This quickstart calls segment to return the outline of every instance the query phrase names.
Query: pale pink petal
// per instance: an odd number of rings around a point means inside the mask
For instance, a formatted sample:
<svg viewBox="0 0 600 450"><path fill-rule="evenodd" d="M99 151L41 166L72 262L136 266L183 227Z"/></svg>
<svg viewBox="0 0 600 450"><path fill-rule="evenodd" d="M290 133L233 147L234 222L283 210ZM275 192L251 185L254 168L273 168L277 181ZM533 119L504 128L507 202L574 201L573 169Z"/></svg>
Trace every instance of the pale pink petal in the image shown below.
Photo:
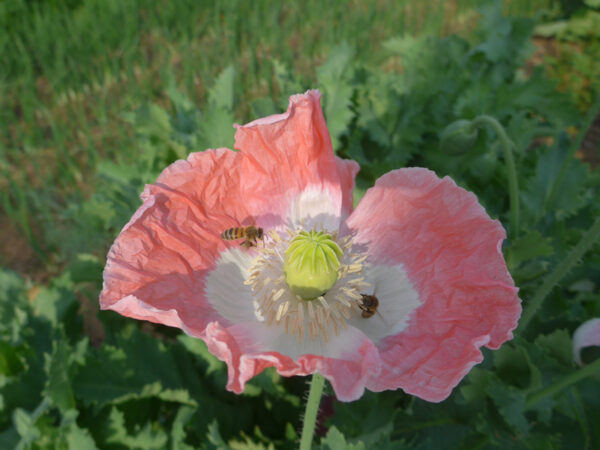
<svg viewBox="0 0 600 450"><path fill-rule="evenodd" d="M334 207L332 214L345 217L351 211L352 188L358 167L354 162L342 162L334 156L330 137L320 105L320 93L316 91L309 91L305 94L291 97L287 113L260 119L243 126L237 126L235 148L240 150L244 157L241 167L243 184L241 187L243 195L248 194L247 207L252 214L257 215L265 214L265 203L269 206L269 214L274 216L271 225L276 225L278 221L285 217L292 199L307 188L312 187L329 193Z"/></svg>
<svg viewBox="0 0 600 450"><path fill-rule="evenodd" d="M594 318L585 322L577 328L573 336L573 354L575 362L579 365L583 365L581 358L581 352L582 348L590 346L600 346L600 318Z"/></svg>
<svg viewBox="0 0 600 450"><path fill-rule="evenodd" d="M381 374L368 382L367 388L377 391L401 387L405 391L430 401L440 401L446 398L471 367L482 359L479 347L497 348L505 341L511 338L521 312L520 300L501 253L501 244L506 234L499 222L490 219L473 194L459 187L449 178L440 179L431 171L417 167L393 171L381 177L373 188L369 189L347 222L347 226L356 233L355 242L365 244L373 263L391 265L402 264L422 304L415 312L407 327L401 333L385 338L377 345L384 363Z"/></svg>
<svg viewBox="0 0 600 450"><path fill-rule="evenodd" d="M392 334L396 334L405 329L413 315L413 311L420 306L421 302L417 293L408 279L406 272L401 265L370 265L364 274L366 280L369 284L363 293L370 295L375 295L379 303L376 313L366 320L360 315L356 315L350 318L348 324L358 328L376 344L382 339Z"/></svg>
<svg viewBox="0 0 600 450"><path fill-rule="evenodd" d="M292 228L301 227L305 229L324 229L334 233L339 230L342 218L339 214L339 209L335 205L333 196L330 192L314 185L312 185L302 191L292 199L286 218L287 218L286 225Z"/></svg>
<svg viewBox="0 0 600 450"><path fill-rule="evenodd" d="M306 94L292 97L287 113L238 127L236 141L241 153L221 149L191 154L186 161L178 161L165 169L155 184L147 186L142 195L144 202L123 230L109 251L100 303L105 310L119 301L121 310L136 318L147 318L149 310L155 311L150 321L173 323L171 316L161 315L160 311L177 311L184 322L188 319L195 321L195 328L199 329L218 316L203 298L204 277L216 262L220 251L234 244L223 242L219 233L230 227L254 224L265 227L280 225L286 220L293 200L308 186L326 186L338 215L348 206L357 166L353 163L342 162L332 154L330 138L321 112L318 92L310 91ZM129 308L121 299L136 299ZM135 312L140 305L145 305L145 311Z"/></svg>
<svg viewBox="0 0 600 450"><path fill-rule="evenodd" d="M253 223L266 227L279 225L290 218L295 203L302 217L311 201L311 191L327 196L328 212L339 219L349 214L352 207L352 191L358 167L356 163L339 159L332 154L329 135L320 109L318 92L292 97L288 112L271 119L261 120L239 128L236 137L240 153L234 153L225 149L193 154L185 161L178 161L165 169L155 184L147 186L142 195L144 202L116 240L108 256L101 299L102 309L112 309L127 316L180 327L193 336L204 336L206 326L212 321L216 330L231 323L215 305L213 299L206 299L206 280L225 249L232 245L220 239L220 233L230 227ZM242 334L214 333L228 338L209 340L220 349L232 372L250 373L272 364L290 373L309 373L310 362L333 381L342 396L359 396L368 377L372 375L373 364L363 364L364 359L378 358L376 352L353 351L367 347L374 349L373 344L358 330L353 332L361 337L359 346L355 337L345 342L347 361L332 364L330 358L302 356L295 362L288 356L289 364L275 363L263 350L256 357L236 356L237 340L244 342ZM224 302L221 306L227 310L226 317L252 314L248 308L237 309L233 303ZM359 374L344 380L334 377L337 366ZM238 383L245 384L244 376L237 376Z"/></svg>
<svg viewBox="0 0 600 450"><path fill-rule="evenodd" d="M308 335L300 342L297 336L286 332L285 326L269 325L256 311L257 304L244 281L248 263L245 253L236 248L222 252L219 262L206 278L206 289L207 299L219 314L233 324L225 328L223 320L213 324L201 336L207 343L212 352L227 363L229 371L229 389L240 393L246 381L268 366L274 366L283 375L287 376L312 373L315 369L328 377L342 398L348 399L360 396L369 377L378 373L381 363L378 352L371 340L361 331L351 326L340 330L338 336L332 332L327 340L310 339Z"/></svg>
<svg viewBox="0 0 600 450"><path fill-rule="evenodd" d="M256 351L256 343L246 327L239 325L226 328L215 322L208 325L201 337L207 344L209 351L228 365L228 380L227 389L236 393L243 392L246 382L263 371L266 367L274 367L283 376L307 375L317 372L329 380L339 400L344 401L356 400L362 396L367 380L378 375L381 363L378 352L372 342L356 329L348 337L353 351L341 353L339 358L328 358L307 354L295 359L278 352Z"/></svg>
<svg viewBox="0 0 600 450"><path fill-rule="evenodd" d="M366 323L359 321L328 341L297 344L281 328L269 327L256 312L255 297L243 282L255 250L239 251L238 243L224 242L219 236L226 228L254 224L268 229L308 219L334 228L352 212L352 190L359 165L334 156L316 90L292 97L288 111L237 128L236 143L239 154L222 148L195 154L166 168L155 184L147 186L142 195L143 204L126 225L109 252L101 298L102 309L112 309L124 315L182 328L186 333L206 340L209 350L228 364L228 389L240 393L249 379L272 365L283 376L321 373L330 381L339 399L348 401L361 397L365 387L375 390L399 388L431 401L441 401L481 357L480 346L495 348L511 336L520 312L519 300L499 249L505 232L498 222L490 220L474 197L447 179L441 180L425 169L405 169L386 174L366 196L347 222L357 247L368 249L370 262L384 268L376 273L397 277L396 284L380 280L382 301L400 301L400 305L382 304L384 331L375 328L378 318ZM215 270L220 260L224 270Z"/></svg>
<svg viewBox="0 0 600 450"><path fill-rule="evenodd" d="M263 319L257 311L259 304L258 299L255 299L250 285L246 284L249 268L256 255L239 246L221 252L220 257L213 268L207 275L205 279L204 292L207 300L223 320L234 323Z"/></svg>
<svg viewBox="0 0 600 450"><path fill-rule="evenodd" d="M342 219L344 219L353 211L353 194L356 175L357 175L361 167L354 160L347 160L336 157L336 163L340 179L342 194L342 211L343 209Z"/></svg>
<svg viewBox="0 0 600 450"><path fill-rule="evenodd" d="M215 264L221 251L231 245L220 238L220 233L228 227L239 225L248 216L243 199L239 194L239 154L226 149L218 149L190 155L187 161L178 161L165 169L154 185L148 185L142 195L144 202L117 238L109 252L104 273L104 284L100 299L102 309L114 309L127 316L174 326L181 326L198 333L203 330L207 323L219 317L204 297L204 284L206 275Z"/></svg>

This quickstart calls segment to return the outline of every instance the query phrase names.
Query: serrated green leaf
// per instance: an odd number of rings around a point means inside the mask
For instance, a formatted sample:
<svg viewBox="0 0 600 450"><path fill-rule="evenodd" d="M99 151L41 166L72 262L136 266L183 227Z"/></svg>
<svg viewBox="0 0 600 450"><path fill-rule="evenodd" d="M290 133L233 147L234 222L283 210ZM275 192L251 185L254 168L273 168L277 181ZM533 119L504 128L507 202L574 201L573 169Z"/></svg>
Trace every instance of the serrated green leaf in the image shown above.
<svg viewBox="0 0 600 450"><path fill-rule="evenodd" d="M35 422L29 414L21 408L17 408L13 413L13 424L18 434L21 438L21 442L26 445L33 442L40 437L40 432L37 428L34 423Z"/></svg>
<svg viewBox="0 0 600 450"><path fill-rule="evenodd" d="M187 96L177 89L174 78L171 78L169 82L167 87L165 91L172 103L175 109L179 111L189 111L194 109L194 105Z"/></svg>
<svg viewBox="0 0 600 450"><path fill-rule="evenodd" d="M542 70L536 69L530 77L523 81L503 84L497 93L502 96L498 106L508 113L515 110L528 111L534 111L542 117L555 122L560 126L564 126L571 123L576 114L573 104L566 95L557 92L556 84L545 77ZM544 125L548 125L542 122L537 126ZM530 131L536 131L533 126Z"/></svg>
<svg viewBox="0 0 600 450"><path fill-rule="evenodd" d="M79 414L78 410L69 410L63 412L60 428L62 432L62 437L65 441L66 445L69 450L95 450L97 447L94 440L87 429L79 428L76 421Z"/></svg>
<svg viewBox="0 0 600 450"><path fill-rule="evenodd" d="M401 412L397 407L393 398L370 393L366 393L358 402L350 404L338 403L335 406L335 414L330 420L331 425L333 425L349 439L360 439L363 444L368 448L379 447L390 441L395 419Z"/></svg>
<svg viewBox="0 0 600 450"><path fill-rule="evenodd" d="M500 414L509 426L517 433L524 433L529 429L530 425L525 416L526 397L525 393L514 388L505 386L499 380L494 380L488 391L489 395L492 399Z"/></svg>
<svg viewBox="0 0 600 450"><path fill-rule="evenodd" d="M130 434L127 430L125 424L124 414L115 407L112 407L106 424L104 433L106 438L106 442L110 444L120 444L132 449L163 449L168 440L167 436L162 429L154 430L150 423Z"/></svg>
<svg viewBox="0 0 600 450"><path fill-rule="evenodd" d="M490 31L486 40L475 47L473 51L484 53L489 60L493 62L498 62L503 58L507 49L505 48L506 44L505 39L510 34L512 27L511 21L503 15L500 2L489 2L479 9L483 17L480 23L480 27Z"/></svg>
<svg viewBox="0 0 600 450"><path fill-rule="evenodd" d="M483 111L487 111L492 107L495 96L490 90L486 80L472 83L460 92L453 106L453 112L456 117L475 117Z"/></svg>
<svg viewBox="0 0 600 450"><path fill-rule="evenodd" d="M542 383L540 371L532 362L529 354L524 347L513 341L512 343L503 345L499 350L494 353L494 366L497 370L496 373L506 385L516 386L521 389L530 391L538 389L542 387Z"/></svg>
<svg viewBox="0 0 600 450"><path fill-rule="evenodd" d="M325 437L321 439L321 443L323 448L333 450L339 450L346 449L347 447L346 441L342 433L334 426L332 426Z"/></svg>
<svg viewBox="0 0 600 450"><path fill-rule="evenodd" d="M490 378L491 374L490 372L477 368L473 368L467 376L467 383L463 383L460 387L459 390L466 403L475 403L473 402L481 403L487 398L487 391L491 382Z"/></svg>
<svg viewBox="0 0 600 450"><path fill-rule="evenodd" d="M74 261L70 263L67 269L71 279L76 283L83 282L89 282L102 283L102 273L104 266L97 256L89 254L81 253L75 257ZM113 214L114 210L112 210Z"/></svg>
<svg viewBox="0 0 600 450"><path fill-rule="evenodd" d="M533 45L529 42L529 38L534 28L535 21L529 18L521 17L506 17L502 10L502 2L498 1L485 3L480 9L482 17L478 25L478 34L484 39L471 50L473 54L482 53L488 61L497 65L496 70L501 73L505 69L506 75L515 66L525 61L533 50Z"/></svg>
<svg viewBox="0 0 600 450"><path fill-rule="evenodd" d="M173 422L171 434L171 450L190 450L194 447L185 444L186 433L185 426L196 412L197 408L183 405L179 408Z"/></svg>
<svg viewBox="0 0 600 450"><path fill-rule="evenodd" d="M585 205L584 191L584 184L587 177L587 170L578 160L564 161L568 156L568 150L569 142L565 135L562 135L556 146L541 153L537 163L536 172L533 178L529 180L521 193L521 197L528 213L530 223L534 225L546 214L550 213L560 220L572 215ZM561 179L563 164L566 164L567 169Z"/></svg>
<svg viewBox="0 0 600 450"><path fill-rule="evenodd" d="M220 434L218 424L216 420L214 420L208 425L207 440L212 444L219 450L227 450L230 448L227 444L223 439Z"/></svg>
<svg viewBox="0 0 600 450"><path fill-rule="evenodd" d="M209 352L207 347L204 341L185 334L181 334L176 339L191 353L201 358L203 362L207 365L206 370L206 374L209 375L212 373L225 371L226 367L225 363L217 358Z"/></svg>
<svg viewBox="0 0 600 450"><path fill-rule="evenodd" d="M235 70L232 66L228 66L220 73L215 82L208 92L208 102L211 109L219 109L228 112L232 112L234 103L234 86Z"/></svg>
<svg viewBox="0 0 600 450"><path fill-rule="evenodd" d="M274 102L272 98L268 97L261 98L255 99L251 101L251 106L253 114L253 117L266 117L280 112Z"/></svg>
<svg viewBox="0 0 600 450"><path fill-rule="evenodd" d="M53 404L62 411L66 411L75 407L75 400L69 376L69 360L70 348L65 340L54 341L53 350L52 355L46 355L46 360L45 367L47 378L44 394L51 400Z"/></svg>
<svg viewBox="0 0 600 450"><path fill-rule="evenodd" d="M235 120L232 113L224 109L212 108L205 111L199 126L199 144L200 148L219 148L224 147L232 149L234 144L235 129L232 127Z"/></svg>
<svg viewBox="0 0 600 450"><path fill-rule="evenodd" d="M281 111L287 109L289 96L296 94L304 90L302 85L294 77L292 73L288 68L285 63L277 59L273 59L272 61L275 78L279 89L281 93L279 97L277 105Z"/></svg>
<svg viewBox="0 0 600 450"><path fill-rule="evenodd" d="M60 323L64 323L66 316L72 312L73 315L78 306L73 290L73 284L68 273L65 273L59 277L52 279L49 287L42 287L33 298L32 303L33 308L36 315L46 318L54 327Z"/></svg>
<svg viewBox="0 0 600 450"><path fill-rule="evenodd" d="M363 450L367 447L361 442L354 444L347 443L345 438L343 434L334 426L332 426L325 437L321 439L321 445L323 449L334 450Z"/></svg>
<svg viewBox="0 0 600 450"><path fill-rule="evenodd" d="M131 334L124 331L117 342L119 347L104 344L101 348L89 353L85 366L81 367L73 380L74 391L76 395L87 403L95 403L102 405L108 402L123 402L136 399L155 397L168 401L195 406L195 401L191 399L188 389L193 387L198 395L202 395L205 387L196 380L193 374L186 373L191 369L189 360L184 359L183 351L165 344L132 328Z"/></svg>
<svg viewBox="0 0 600 450"><path fill-rule="evenodd" d="M67 433L66 438L67 445L69 450L95 450L98 448L95 443L92 437L88 431L75 426L72 426Z"/></svg>
<svg viewBox="0 0 600 450"><path fill-rule="evenodd" d="M135 127L136 131L142 135L158 138L164 140L168 140L172 133L172 129L170 117L167 111L155 104L145 104L138 109L135 114L127 116L128 121L132 122Z"/></svg>
<svg viewBox="0 0 600 450"><path fill-rule="evenodd" d="M0 269L0 317L3 317L0 321L0 336L4 337L8 342L17 343L22 340L21 335L23 328L27 321L27 315L26 311L29 306L26 301L25 288L23 280L15 273L4 269Z"/></svg>
<svg viewBox="0 0 600 450"><path fill-rule="evenodd" d="M233 440L229 442L229 445L232 450L275 450L273 443L265 444L259 442L255 442L247 436L244 436L244 441Z"/></svg>
<svg viewBox="0 0 600 450"><path fill-rule="evenodd" d="M540 277L548 273L549 267L549 263L546 261L529 261L524 263L515 274L515 279L521 282L532 280Z"/></svg>
<svg viewBox="0 0 600 450"><path fill-rule="evenodd" d="M538 335L536 338L535 343L544 349L547 353L553 357L559 362L563 364L567 367L573 367L573 345L571 337L568 331L563 329L560 329L546 335Z"/></svg>
<svg viewBox="0 0 600 450"><path fill-rule="evenodd" d="M354 57L354 49L347 43L342 43L333 49L327 61L316 70L319 87L322 90L324 98L324 111L328 129L331 135L334 151L338 149L340 145L339 138L347 132L348 126L353 116L353 113L350 108L353 89L349 80L351 75L351 63Z"/></svg>
<svg viewBox="0 0 600 450"><path fill-rule="evenodd" d="M544 256L551 256L553 252L550 239L541 235L538 231L533 231L515 240L506 251L507 260L511 268L515 268L524 262L532 259Z"/></svg>
<svg viewBox="0 0 600 450"><path fill-rule="evenodd" d="M100 404L117 399L123 396L129 395L133 392L137 392L145 386L146 374L136 373L127 363L127 354L122 350L105 344L94 356L90 357L88 363L77 375L73 381L76 394L87 402L96 402Z"/></svg>
<svg viewBox="0 0 600 450"><path fill-rule="evenodd" d="M409 34L405 34L401 36L396 36L384 41L383 46L386 50L403 58L403 65L406 67L413 66L416 64L420 64L423 54L426 50L428 39L423 36L420 37Z"/></svg>
<svg viewBox="0 0 600 450"><path fill-rule="evenodd" d="M121 404L133 400L137 400L154 397L167 402L173 402L194 407L198 406L197 405L196 401L191 398L189 392L184 389L164 389L159 381L141 387L140 391L122 395L112 400L113 404Z"/></svg>

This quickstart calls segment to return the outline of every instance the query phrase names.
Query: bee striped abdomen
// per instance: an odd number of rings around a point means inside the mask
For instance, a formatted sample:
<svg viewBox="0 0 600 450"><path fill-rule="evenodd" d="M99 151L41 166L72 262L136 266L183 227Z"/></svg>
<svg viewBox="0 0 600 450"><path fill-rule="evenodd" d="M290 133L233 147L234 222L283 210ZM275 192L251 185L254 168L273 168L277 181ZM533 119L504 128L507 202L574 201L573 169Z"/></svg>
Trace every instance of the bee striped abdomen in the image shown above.
<svg viewBox="0 0 600 450"><path fill-rule="evenodd" d="M235 240L243 238L245 235L244 231L245 229L241 227L233 227L223 231L221 235L222 239L227 240Z"/></svg>
<svg viewBox="0 0 600 450"><path fill-rule="evenodd" d="M244 238L244 241L240 245L246 248L252 247L256 245L258 239L263 239L263 229L252 225L247 227L236 227L225 230L221 234L222 239L227 240L236 240Z"/></svg>

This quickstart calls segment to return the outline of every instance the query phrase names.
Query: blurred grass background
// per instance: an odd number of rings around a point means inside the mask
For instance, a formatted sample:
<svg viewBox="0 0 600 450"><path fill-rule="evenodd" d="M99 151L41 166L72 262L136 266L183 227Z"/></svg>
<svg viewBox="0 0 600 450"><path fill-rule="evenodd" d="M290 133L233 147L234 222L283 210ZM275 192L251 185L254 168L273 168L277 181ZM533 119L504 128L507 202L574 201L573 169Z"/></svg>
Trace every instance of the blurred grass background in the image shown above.
<svg viewBox="0 0 600 450"><path fill-rule="evenodd" d="M196 443L208 432L216 443L219 429L204 412L204 402L219 406L219 426L225 437L239 434L239 420L244 419L244 430L267 430L267 436L283 436L281 422L297 416L305 381L297 378L282 381L270 370L240 397L223 391L227 372L200 342L172 329L98 313L98 297L107 248L140 203L140 190L173 160L232 140L232 122L242 123L286 108L288 95L314 86L323 89L326 115L332 87L343 91L341 107L327 118L339 155L360 160L367 184L386 171L410 163L430 167L475 192L491 216L508 223L504 168L491 134L482 132L476 150L456 158L440 152L438 133L450 121L484 112L497 115L516 144L523 217L522 238L505 242L507 262L525 300L552 266L562 260L597 213L598 174L572 158L571 143L600 86L600 1L591 14L581 15L585 0L504 0L501 15L490 10L483 19L478 9L493 2L481 0L386 0L335 2L302 1L0 0L0 325L0 363L0 376L5 369L13 379L0 387L0 443L36 441L35 429L44 430L51 449L56 428L70 425L48 406L67 391L61 416L67 417L68 408L80 408L79 425L101 443L128 445L128 436L102 429L108 413L116 424L123 411L130 429L146 424L184 442L180 429L195 415L186 427ZM499 446L524 434L515 406L526 397L528 369L502 371L504 390L488 356L467 382L467 389L496 387L486 416L475 395L431 407L401 394L365 396L362 406L337 406L338 425L371 431L372 422L363 421L369 403L381 423L392 419L389 413L412 402L397 418L407 429L396 432L400 438L422 432L421 448L434 448L452 432L465 434L466 449L475 447L472 438L488 432L470 424L475 416L492 427L482 440L495 439L502 426L492 422L500 411L515 428ZM555 295L540 328L552 346L562 349L563 373L571 372L570 333L583 318L598 316L595 282L600 265L592 250L587 261ZM549 385L555 370L545 352L523 341L506 346L496 365L536 359ZM579 442L569 434L581 412L569 413L569 407L585 409L566 394L557 407L576 418L565 421L564 442ZM437 434L429 432L447 416L453 422L468 409L468 420ZM147 393L142 389L158 381L164 388L189 390L190 399L160 391ZM287 413L264 415L265 404L275 400L289 403ZM537 417L530 421L550 443L555 422L541 424ZM592 163L600 137L591 137L591 151L578 157ZM296 440L291 422L285 432L289 446ZM177 367L182 380L176 370L155 374L155 367ZM108 387L115 383L124 391L114 395ZM594 436L583 426L589 449ZM600 416L588 406L591 424ZM600 135L600 120L593 129Z"/></svg>
<svg viewBox="0 0 600 450"><path fill-rule="evenodd" d="M478 0L412 2L392 0L337 2L301 1L213 2L199 1L39 0L7 0L0 3L0 170L0 263L39 279L46 271L57 271L57 234L48 231L48 227L62 227L57 212L90 196L95 189L94 174L99 161L139 157L141 150L123 113L148 103L168 105L167 88L174 85L197 106L206 103L207 89L226 66L236 67L234 117L244 123L261 113L251 107L253 99L270 96L278 104L280 94L276 80L278 67L285 67L306 85L315 85L315 68L326 60L334 45L347 41L355 50L356 61L397 71L400 65L383 50L382 43L393 36L405 34L468 35L477 20ZM559 8L558 2L548 0L504 1L505 13L519 15L553 15Z"/></svg>

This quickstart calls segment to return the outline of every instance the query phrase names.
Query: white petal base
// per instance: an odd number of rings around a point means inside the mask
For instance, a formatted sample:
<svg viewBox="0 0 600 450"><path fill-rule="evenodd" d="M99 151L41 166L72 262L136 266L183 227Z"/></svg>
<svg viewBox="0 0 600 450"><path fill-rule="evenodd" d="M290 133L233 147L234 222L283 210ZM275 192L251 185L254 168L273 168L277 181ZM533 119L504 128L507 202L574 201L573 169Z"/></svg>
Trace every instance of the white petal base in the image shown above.
<svg viewBox="0 0 600 450"><path fill-rule="evenodd" d="M243 334L247 352L275 351L289 356L295 359L302 355L307 354L340 359L344 353L350 352L367 337L374 343L389 335L397 334L405 328L410 314L420 305L420 301L402 266L371 266L365 275L370 286L365 294L374 295L380 300L377 312L369 318L364 318L359 313L353 314L347 322L346 328L340 328L338 336L331 332L326 341L320 337L311 338L307 333L301 341L296 335L287 333L284 324L268 323L258 310L258 301L254 297L251 287L245 283L248 277L248 271L255 256L255 252L235 248L231 248L223 252L214 270L208 275L205 288L206 297L218 313L233 325L239 335ZM291 297L292 293L286 292L285 296Z"/></svg>
<svg viewBox="0 0 600 450"><path fill-rule="evenodd" d="M352 317L348 322L351 326L358 328L375 343L387 336L398 334L406 327L410 314L420 306L421 302L417 293L407 276L402 265L388 266L378 265L369 267L366 278L371 287L365 294L376 296L379 302L377 312L369 318L365 318L360 315Z"/></svg>

